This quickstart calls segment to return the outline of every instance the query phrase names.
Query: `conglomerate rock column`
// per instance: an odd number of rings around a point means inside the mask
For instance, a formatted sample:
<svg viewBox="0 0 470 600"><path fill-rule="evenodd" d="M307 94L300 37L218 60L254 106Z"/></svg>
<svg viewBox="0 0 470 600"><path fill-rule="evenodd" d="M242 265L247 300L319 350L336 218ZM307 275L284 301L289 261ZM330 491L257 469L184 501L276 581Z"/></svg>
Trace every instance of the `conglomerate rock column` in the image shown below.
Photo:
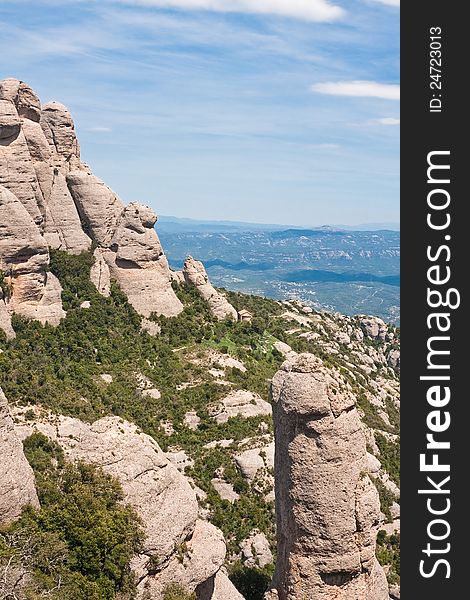
<svg viewBox="0 0 470 600"><path fill-rule="evenodd" d="M277 593L273 590L270 597L287 600L389 600L388 588L385 574L375 558L376 535L380 517L378 493L367 474L365 437L351 388L338 372L325 367L321 360L310 354L301 354L291 361L286 361L272 380L272 393L276 448L275 455L276 503L278 547L278 556L273 585Z"/></svg>

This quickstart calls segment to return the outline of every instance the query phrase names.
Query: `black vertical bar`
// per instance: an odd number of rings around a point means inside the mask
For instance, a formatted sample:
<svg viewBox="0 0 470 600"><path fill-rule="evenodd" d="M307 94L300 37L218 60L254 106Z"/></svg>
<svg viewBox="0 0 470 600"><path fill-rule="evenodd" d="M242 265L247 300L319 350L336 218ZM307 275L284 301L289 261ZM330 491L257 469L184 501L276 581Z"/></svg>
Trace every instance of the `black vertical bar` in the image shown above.
<svg viewBox="0 0 470 600"><path fill-rule="evenodd" d="M465 163L469 152L466 147L469 136L468 101L465 96L469 34L462 4L429 0L421 3L403 3L401 10L401 154L402 315L401 320L402 342L402 472L401 551L402 598L406 600L461 599L468 578L467 551L463 550L469 537L468 498L468 467L470 436L468 432L468 406L470 402L470 382L466 382L469 372L470 319L468 297L470 223L465 219L470 201L465 185L469 170ZM450 449L427 449L429 426L445 426L446 411L451 419L449 428L434 434L434 440L451 443ZM460 293L461 307L429 306L428 289L440 292L444 298L450 289L450 304L455 305ZM451 397L447 405L432 406L427 399L428 389L437 385L442 395L449 386ZM432 362L451 369L428 368L428 342L434 336L448 336L451 340L437 339L430 342L433 349L451 350L449 355L432 356ZM439 464L450 465L450 472L420 470L420 455L424 453L428 464L436 453ZM427 175L428 159L437 164L450 165L450 170L434 169ZM420 380L420 376L449 376L449 381ZM440 331L433 313L443 314L438 323L443 329L450 323L449 332ZM442 226L451 218L448 228L433 229L427 221L428 217L435 228ZM439 210L427 204L445 206L449 194L449 207ZM451 272L447 283L431 283L429 278L442 281ZM430 301L439 305L438 294L432 294ZM441 515L433 514L429 510L444 511ZM440 487L443 493L428 493ZM437 151L450 153L428 155ZM436 264L439 269L427 270ZM449 475L450 481L442 483Z"/></svg>

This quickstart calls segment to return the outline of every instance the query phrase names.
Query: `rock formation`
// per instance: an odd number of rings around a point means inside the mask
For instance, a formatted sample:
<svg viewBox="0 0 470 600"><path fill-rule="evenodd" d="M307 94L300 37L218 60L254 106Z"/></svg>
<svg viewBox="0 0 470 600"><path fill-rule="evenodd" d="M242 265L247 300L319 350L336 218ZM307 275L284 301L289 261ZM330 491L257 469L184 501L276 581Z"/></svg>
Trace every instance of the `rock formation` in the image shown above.
<svg viewBox="0 0 470 600"><path fill-rule="evenodd" d="M286 361L272 380L272 392L276 447L275 464L278 553L274 583L279 600L388 600L388 588L385 576L375 557L376 536L380 511L378 494L367 473L367 458L365 437L360 419L355 407L355 399L347 383L337 372L327 369L319 359L309 354L301 354L291 362Z"/></svg>
<svg viewBox="0 0 470 600"><path fill-rule="evenodd" d="M210 282L204 267L202 263L193 259L194 258L189 255L184 264L183 271L184 280L189 285L194 286L202 298L208 302L212 314L220 320L227 318L237 320L237 312L235 309L221 293L217 292Z"/></svg>
<svg viewBox="0 0 470 600"><path fill-rule="evenodd" d="M8 288L8 295L4 300L9 313L14 312L29 318L56 325L65 315L61 301L61 287L56 277L51 273L47 271L49 260L48 248L44 238L25 207L14 194L4 187L0 186L0 269L3 274L4 282Z"/></svg>
<svg viewBox="0 0 470 600"><path fill-rule="evenodd" d="M166 586L172 583L179 583L189 591L194 591L198 586L208 582L209 587L224 563L226 549L223 535L216 527L198 518L198 504L196 495L189 482L165 456L156 442L149 436L138 431L135 426L117 417L106 417L90 425L69 417L58 416L32 425L17 426L18 434L25 438L36 429L60 444L69 460L82 461L100 466L104 471L120 480L125 496L125 501L133 506L141 518L145 529L146 536L142 553L135 558L132 565L138 577L139 599L160 599ZM17 488L25 499L29 497L18 484L15 477ZM233 585L227 580L224 584L227 589L234 591ZM240 596L233 593L226 598L237 600ZM218 596L208 596L206 600L217 600ZM21 449L21 442L15 436L16 443ZM23 487L28 483L28 478L24 477ZM9 428L13 429L10 417Z"/></svg>
<svg viewBox="0 0 470 600"><path fill-rule="evenodd" d="M39 503L35 487L34 473L24 455L22 443L15 432L12 418L10 414L8 404L3 392L0 387L0 446L1 450L0 471L0 524L6 524L18 518L23 508L28 504L39 508Z"/></svg>
<svg viewBox="0 0 470 600"><path fill-rule="evenodd" d="M11 278L12 295L3 299L8 313L16 312L25 316L56 325L64 315L60 300L60 288L54 277L46 274L50 248L60 249L76 255L91 248L92 239L98 247L95 253L96 262L90 277L102 295L109 295L111 277L117 281L133 306L142 316L147 317L152 313L174 316L184 308L171 287L172 275L154 228L157 218L152 209L136 203L125 206L115 193L91 173L87 165L81 161L80 150L72 118L66 107L56 101L42 105L31 88L18 80L8 79L0 82L0 259L0 269ZM3 304L0 308L0 326L11 335ZM16 254L8 246L19 233Z"/></svg>

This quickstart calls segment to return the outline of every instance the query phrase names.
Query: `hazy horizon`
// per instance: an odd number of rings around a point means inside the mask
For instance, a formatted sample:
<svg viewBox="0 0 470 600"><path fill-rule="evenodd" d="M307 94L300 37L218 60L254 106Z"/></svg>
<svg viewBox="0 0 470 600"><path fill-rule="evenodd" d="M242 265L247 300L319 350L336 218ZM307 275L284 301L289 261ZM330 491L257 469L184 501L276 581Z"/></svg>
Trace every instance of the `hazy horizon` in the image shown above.
<svg viewBox="0 0 470 600"><path fill-rule="evenodd" d="M329 223L315 224L307 223L302 225L298 225L291 223L268 223L264 221L253 221L217 219L199 219L182 216L159 214L157 224L163 222L174 222L202 224L206 223L215 225L219 223L222 224L241 226L252 226L259 227L309 229L334 228L352 230L365 230L369 226L371 231L385 229L383 230L400 231L400 222L387 222L379 223L373 222L359 223L348 225L340 223Z"/></svg>

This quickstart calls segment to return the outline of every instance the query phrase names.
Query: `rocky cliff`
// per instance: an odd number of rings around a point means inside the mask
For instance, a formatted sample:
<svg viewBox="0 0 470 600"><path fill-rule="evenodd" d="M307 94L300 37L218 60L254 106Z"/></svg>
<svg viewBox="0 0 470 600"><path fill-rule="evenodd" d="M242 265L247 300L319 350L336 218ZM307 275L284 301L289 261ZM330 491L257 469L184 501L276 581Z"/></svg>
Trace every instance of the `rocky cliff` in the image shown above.
<svg viewBox="0 0 470 600"><path fill-rule="evenodd" d="M79 420L57 415L49 415L32 425L19 425L14 433L10 416L7 429L12 436L17 456L9 459L10 485L5 486L6 491L16 490L10 500L9 509L2 512L3 521L17 517L27 502L38 506L31 469L21 452L21 440L38 431L60 445L69 461L80 461L96 465L120 481L124 494L124 500L136 510L144 525L145 537L141 553L134 558L132 567L138 578L138 598L160 599L169 583L178 583L192 593L200 584L210 588L212 580L225 580L226 576L221 569L224 563L226 548L222 532L209 523L198 518L198 503L196 495L189 482L168 459L154 440L138 430L136 426L117 417L103 418L89 425ZM225 583L225 600L236 600L240 597L228 579ZM217 600L217 596L208 595L206 600Z"/></svg>
<svg viewBox="0 0 470 600"><path fill-rule="evenodd" d="M320 360L311 354L301 354L292 361L287 361L273 379L272 392L276 445L275 465L278 556L274 585L280 600L325 600L338 599L388 600L388 587L385 575L375 556L376 544L375 540L380 520L380 505L378 493L367 473L366 440L351 388L339 373L326 368Z"/></svg>
<svg viewBox="0 0 470 600"><path fill-rule="evenodd" d="M384 572L375 559L376 553L384 565L394 598L398 597L397 543L399 527L398 448L399 424L399 330L372 316L347 317L315 311L295 301L280 302L214 289L202 264L189 256L181 272L171 271L154 228L157 218L152 209L136 202L126 206L82 161L72 118L66 108L55 101L42 105L33 91L23 82L7 80L0 83L0 329L0 382L11 405L0 395L1 474L0 522L11 523L29 503L42 515L49 507L36 494L34 474L20 444L38 431L61 448L68 465L82 462L96 466L120 482L125 502L140 516L145 540L129 565L135 575L138 600L162 600L169 592L195 600L250 600L261 597L270 583L276 553L277 566L270 598L285 600L386 600L388 592ZM244 308L254 315L253 322L237 323L237 313ZM53 587L40 589L54 600L66 598ZM378 547L375 539L379 528L384 530Z"/></svg>
<svg viewBox="0 0 470 600"><path fill-rule="evenodd" d="M145 317L153 313L171 316L178 314L183 308L171 286L171 272L154 228L157 218L152 209L137 203L125 206L115 193L93 174L80 158L80 149L71 115L61 103L52 102L42 105L33 90L23 82L11 79L0 82L0 266L7 291L0 300L0 323L9 336L13 335L6 315L14 313L55 325L64 317L61 301L61 289L54 276L48 273L49 248L59 249L75 254L88 250L93 242L99 247L97 259L109 272L108 278L116 280L138 312Z"/></svg>

